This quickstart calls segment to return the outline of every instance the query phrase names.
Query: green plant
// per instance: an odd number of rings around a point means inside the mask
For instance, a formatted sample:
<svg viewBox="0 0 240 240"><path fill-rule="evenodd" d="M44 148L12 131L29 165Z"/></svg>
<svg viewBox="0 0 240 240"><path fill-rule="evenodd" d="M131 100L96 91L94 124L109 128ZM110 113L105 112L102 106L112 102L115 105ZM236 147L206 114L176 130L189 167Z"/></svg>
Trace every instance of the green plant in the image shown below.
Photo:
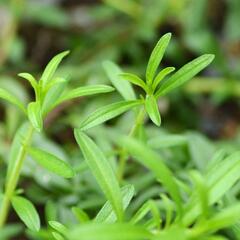
<svg viewBox="0 0 240 240"><path fill-rule="evenodd" d="M113 91L113 88L105 85L92 85L83 87L79 87L71 90L66 90L68 81L64 78L54 77L55 72L62 59L70 52L66 51L55 56L46 67L39 81L39 83L30 73L20 73L19 76L29 81L35 93L35 100L27 105L27 107L18 99L13 95L4 89L0 89L0 97L17 106L24 114L28 120L28 122L24 123L17 133L13 142L10 155L10 160L8 164L8 169L6 178L5 191L1 205L0 218L0 228L3 226L6 220L11 202L15 210L30 229L39 230L40 226L39 222L39 218L32 204L26 199L16 196L16 189L24 160L27 154L31 156L38 164L59 175L66 178L70 178L74 176L74 171L69 164L48 152L31 146L31 142L34 132L41 132L43 129L43 123L44 119L51 110L63 102L78 97Z"/></svg>
<svg viewBox="0 0 240 240"><path fill-rule="evenodd" d="M214 240L228 239L217 231L227 228L234 236L239 238L240 204L235 202L234 196L230 191L239 179L240 161L240 153L228 151L224 149L215 152L214 156L209 159L205 159L205 166L200 170L190 168L183 172L178 171L177 163L168 163L163 156L162 148L183 147L185 153L188 147L193 153L192 141L194 137L190 134L186 135L159 134L159 128L157 128L155 137L142 133L149 130L144 123L146 114L158 126L162 123L157 102L159 98L189 80L213 61L213 55L204 55L185 65L167 78L164 77L174 71L174 67L166 68L156 74L159 65L170 39L171 34L166 34L159 41L151 54L147 68L145 81L133 74L124 73L113 63L108 61L103 64L109 78L124 100L101 107L86 117L74 131L76 141L80 148L86 164L76 169L52 154L38 148L32 147L30 141L34 130L41 131L43 127L43 119L49 111L62 102L75 97L105 92L111 92L113 88L106 86L87 86L64 92L66 81L61 79L52 80L52 76L61 60L66 54L66 52L56 56L47 66L38 84L30 74L20 74L30 82L35 90L36 101L30 103L27 110L18 100L3 90L2 97L19 107L28 117L30 124L24 124L16 135L12 148L11 156L13 160L9 162L6 183L6 189L1 207L0 218L3 225L10 201L19 216L30 230L29 234L34 239L52 239L61 240L65 239L74 240L139 240L143 239L156 240L169 240L174 239L191 240ZM65 178L70 178L89 170L104 194L106 201L96 213L89 213L76 204L71 204L71 214L75 216L75 223L67 224L62 224L53 213L55 208L50 203L47 208L47 215L54 216L48 221L49 227L40 229L40 223L38 215L32 204L15 191L22 163L27 153L41 166ZM134 120L128 135L119 130L108 127L103 128L104 134L93 128L130 110L134 108ZM156 185L157 194L154 198L146 197L132 208L135 193L145 195L138 189L149 182ZM144 167L135 181L124 176L127 166L126 162L128 158L137 163L134 167L141 165ZM108 139L104 143L110 143L111 153L120 160L115 162L88 135L100 136L102 141ZM131 83L142 88L144 95L137 98ZM204 141L195 136L201 149L209 147ZM16 164L18 164L15 178L11 177ZM23 135L29 127L29 133L24 139ZM232 200L226 201L227 195ZM19 154L20 160L16 158Z"/></svg>

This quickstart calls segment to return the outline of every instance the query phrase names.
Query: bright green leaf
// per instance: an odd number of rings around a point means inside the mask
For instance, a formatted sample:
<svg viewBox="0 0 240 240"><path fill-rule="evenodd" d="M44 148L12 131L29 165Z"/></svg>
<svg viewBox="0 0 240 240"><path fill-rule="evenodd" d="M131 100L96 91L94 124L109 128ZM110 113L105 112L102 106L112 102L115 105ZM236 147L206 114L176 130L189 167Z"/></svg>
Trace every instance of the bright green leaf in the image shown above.
<svg viewBox="0 0 240 240"><path fill-rule="evenodd" d="M169 74L175 70L175 68L173 67L169 67L165 68L161 71L160 71L154 80L152 88L154 89L152 90L155 90L161 81Z"/></svg>
<svg viewBox="0 0 240 240"><path fill-rule="evenodd" d="M114 223L117 219L116 214L115 214L111 205L109 201L107 201L97 215L94 220L96 222ZM122 198L123 202L123 209L125 210L128 206L130 202L134 195L134 189L133 185L127 185L122 188L121 189Z"/></svg>
<svg viewBox="0 0 240 240"><path fill-rule="evenodd" d="M168 33L166 34L160 38L160 39L153 50L149 59L149 61L147 67L146 74L147 84L150 85L152 83L158 67L162 59L166 49L168 45L171 38L171 33Z"/></svg>
<svg viewBox="0 0 240 240"><path fill-rule="evenodd" d="M154 236L153 235L142 227L140 226L134 226L126 223L104 224L94 223L90 223L92 224L87 224L78 226L71 230L68 236L70 240L79 240L79 236L81 236L81 240L142 240L149 239Z"/></svg>
<svg viewBox="0 0 240 240"><path fill-rule="evenodd" d="M72 209L71 209L73 213L79 222L80 223L85 223L89 221L90 219L87 213L80 208L76 207L72 207Z"/></svg>
<svg viewBox="0 0 240 240"><path fill-rule="evenodd" d="M56 174L65 178L72 178L74 175L74 171L68 163L49 153L40 149L31 147L32 148L28 148L27 150L29 154L37 163L51 172L55 173Z"/></svg>
<svg viewBox="0 0 240 240"><path fill-rule="evenodd" d="M61 222L54 221L50 221L48 222L51 227L58 232L64 235L65 235L69 232L68 231L67 227L60 223Z"/></svg>
<svg viewBox="0 0 240 240"><path fill-rule="evenodd" d="M103 64L104 69L110 80L114 86L125 100L132 100L136 99L134 91L130 83L126 81L122 81L122 80L119 75L120 74L122 73L121 69L114 63L110 61L104 61Z"/></svg>
<svg viewBox="0 0 240 240"><path fill-rule="evenodd" d="M39 99L38 100L39 95L39 91L38 84L36 80L31 74L27 73L19 73L18 76L19 76L29 81L29 82L33 88L35 92L36 98L38 101Z"/></svg>
<svg viewBox="0 0 240 240"><path fill-rule="evenodd" d="M76 98L84 96L93 95L95 94L106 93L114 91L114 88L111 87L106 85L89 85L91 86L87 86L76 88L72 90L68 91L61 96L58 100L56 104L57 105L65 101Z"/></svg>
<svg viewBox="0 0 240 240"><path fill-rule="evenodd" d="M158 126L162 125L161 124L161 119L159 111L157 102L154 96L152 95L148 95L146 96L145 105L146 111L148 114L150 118L153 122L154 123Z"/></svg>
<svg viewBox="0 0 240 240"><path fill-rule="evenodd" d="M12 94L7 91L7 90L0 88L0 98L1 98L7 101L16 106L25 113L26 113L26 109L22 102L16 97Z"/></svg>
<svg viewBox="0 0 240 240"><path fill-rule="evenodd" d="M40 133L43 127L43 123L42 114L41 106L39 102L30 102L27 109L28 113L28 116L29 120L34 128Z"/></svg>
<svg viewBox="0 0 240 240"><path fill-rule="evenodd" d="M121 136L123 135L113 133L112 138L115 143L123 147L139 162L145 166L150 169L166 188L172 197L176 204L178 208L179 212L182 212L182 204L180 192L176 181L172 173L168 167L164 164L164 162L158 154L149 148L143 143L135 139L125 136Z"/></svg>
<svg viewBox="0 0 240 240"><path fill-rule="evenodd" d="M61 96L64 91L67 84L67 82L65 79L61 78L57 78L56 80L55 78L55 84L50 87L47 92L44 98L42 106L42 111L44 116L57 105L57 102Z"/></svg>
<svg viewBox="0 0 240 240"><path fill-rule="evenodd" d="M76 128L74 131L75 138L78 144L81 149L85 159L88 164L90 169L91 169L92 173L96 179L102 190L111 204L119 220L123 218L123 213L122 198L120 188L116 177L110 164L106 158L103 153L93 141L85 134Z"/></svg>
<svg viewBox="0 0 240 240"><path fill-rule="evenodd" d="M128 81L135 85L139 86L147 92L147 87L145 83L142 79L135 75L130 73L122 73L118 75L123 79Z"/></svg>
<svg viewBox="0 0 240 240"><path fill-rule="evenodd" d="M58 66L64 57L69 54L69 51L65 51L63 52L58 54L54 57L51 60L47 65L41 77L40 81L44 89L50 82L54 79L52 79L55 72Z"/></svg>
<svg viewBox="0 0 240 240"><path fill-rule="evenodd" d="M40 219L38 214L33 204L28 200L22 197L16 196L14 196L11 200L13 207L20 219L24 222L27 227L33 231L39 231L40 229Z"/></svg>
<svg viewBox="0 0 240 240"><path fill-rule="evenodd" d="M80 125L80 129L82 130L86 130L93 127L105 122L129 110L137 106L140 106L142 103L142 101L137 100L135 101L123 101L115 103L102 107L98 109L94 112L89 115Z"/></svg>
<svg viewBox="0 0 240 240"><path fill-rule="evenodd" d="M175 134L163 134L163 135L155 137L149 140L148 143L151 148L158 149L173 147L178 146L182 146L187 145L188 141L186 137L181 135Z"/></svg>
<svg viewBox="0 0 240 240"><path fill-rule="evenodd" d="M180 86L191 79L202 70L212 62L214 58L214 55L210 54L205 54L188 63L181 68L162 84L158 90L155 94L157 98L166 94L172 90Z"/></svg>

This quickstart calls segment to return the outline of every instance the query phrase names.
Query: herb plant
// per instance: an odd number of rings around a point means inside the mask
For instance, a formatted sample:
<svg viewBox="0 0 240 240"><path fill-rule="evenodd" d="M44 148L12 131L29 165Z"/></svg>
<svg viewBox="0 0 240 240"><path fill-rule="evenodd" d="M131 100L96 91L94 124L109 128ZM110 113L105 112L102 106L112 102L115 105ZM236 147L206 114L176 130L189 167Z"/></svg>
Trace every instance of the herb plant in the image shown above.
<svg viewBox="0 0 240 240"><path fill-rule="evenodd" d="M169 240L173 239L192 240L214 240L229 239L224 236L233 236L238 240L240 236L239 227L240 207L231 191L240 178L240 152L231 152L224 149L217 150L211 159L201 160L207 162L202 170L191 167L184 174L175 170L174 163L166 162L162 149L177 148L191 148L191 135L158 134L161 123L161 117L158 106L158 99L191 79L212 62L214 56L210 54L203 55L191 61L175 72L175 67L167 67L158 72L159 65L171 38L171 34L167 33L159 40L150 57L146 70L145 80L134 74L122 72L120 68L112 62L108 61L104 62L103 66L110 80L123 99L99 108L88 115L74 130L74 135L85 161L80 168L74 167L53 154L31 144L31 140L35 132L41 132L44 128L43 120L51 110L63 102L77 97L114 91L112 87L103 85L92 85L81 87L71 90L66 90L67 80L60 78L56 78L54 74L62 58L66 56L68 52L60 53L49 62L38 83L29 73L18 74L30 82L35 92L35 101L30 103L25 107L17 98L1 88L1 97L15 105L24 113L28 120L19 129L12 144L6 179L5 191L2 197L0 216L0 228L3 235L6 230L4 227L11 203L14 209L28 229L28 234L34 239L79 240L139 240L143 239L155 240L160 239ZM33 204L23 196L17 188L21 169L27 154L42 167L62 177L74 179L90 170L105 197L105 202L97 212L92 213L84 210L78 203L69 205L68 211L75 217L75 223L61 223L57 217L48 218L48 227L40 227L40 218ZM101 124L126 112L133 109L134 121L128 134L123 131ZM137 179L130 179L127 175L128 163L144 167ZM157 197L147 197L139 190L150 182L156 185ZM101 135L101 140L107 139L114 160L95 141L96 135ZM146 123L146 115L156 125L155 129L156 136L149 135L149 130ZM133 85L140 87L143 93L137 98ZM54 206L48 206L48 215L53 212ZM138 199L140 203L134 203L134 199Z"/></svg>

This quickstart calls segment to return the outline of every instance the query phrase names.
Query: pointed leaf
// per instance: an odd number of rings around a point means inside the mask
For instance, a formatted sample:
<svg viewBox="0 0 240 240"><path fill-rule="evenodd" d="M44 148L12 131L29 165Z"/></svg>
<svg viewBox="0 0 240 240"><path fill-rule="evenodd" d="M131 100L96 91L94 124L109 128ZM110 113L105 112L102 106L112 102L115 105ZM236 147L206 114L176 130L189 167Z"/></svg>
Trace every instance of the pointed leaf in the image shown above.
<svg viewBox="0 0 240 240"><path fill-rule="evenodd" d="M26 113L26 109L22 102L16 97L12 94L7 91L7 90L0 88L0 98L1 98L7 101L16 106L25 113Z"/></svg>
<svg viewBox="0 0 240 240"><path fill-rule="evenodd" d="M105 157L103 153L93 141L85 134L79 130L75 129L74 132L75 138L78 144L81 149L85 159L88 165L101 188L104 193L111 204L119 220L123 218L123 213L122 198L120 188L117 179L109 162Z"/></svg>
<svg viewBox="0 0 240 240"><path fill-rule="evenodd" d="M160 71L154 80L152 89L155 90L160 82L169 74L175 70L175 68L173 67L168 67L166 68L165 68L161 71Z"/></svg>
<svg viewBox="0 0 240 240"><path fill-rule="evenodd" d="M209 195L209 206L217 202L240 178L239 171L240 173L240 153L239 151L232 154L216 164L216 166L211 168L210 170L204 178L208 187ZM192 198L187 206L185 215L182 220L182 224L188 225L192 223L201 212L197 195L193 194Z"/></svg>
<svg viewBox="0 0 240 240"><path fill-rule="evenodd" d="M136 160L151 170L160 181L166 188L172 197L172 198L175 202L178 208L179 212L182 212L182 204L180 192L176 181L174 177L174 176L170 170L164 163L164 162L158 154L149 148L143 143L133 138L114 133L110 133L110 135L112 139L116 144L121 146L125 148Z"/></svg>
<svg viewBox="0 0 240 240"><path fill-rule="evenodd" d="M76 98L84 96L94 95L95 94L106 93L114 91L114 88L111 87L106 85L89 85L91 86L87 86L76 88L65 93L59 98L56 104L57 105L65 101Z"/></svg>
<svg viewBox="0 0 240 240"><path fill-rule="evenodd" d="M16 196L14 196L11 201L12 204L14 209L19 217L25 224L30 230L35 231L39 231L40 229L40 219L38 214L33 204L28 200L22 197Z"/></svg>
<svg viewBox="0 0 240 240"><path fill-rule="evenodd" d="M147 67L146 74L147 84L151 85L151 83L152 83L158 67L162 59L166 49L168 45L171 38L171 33L168 33L163 36L162 36L156 45L151 54Z"/></svg>
<svg viewBox="0 0 240 240"><path fill-rule="evenodd" d="M33 88L35 92L36 97L38 100L38 84L36 80L31 74L27 73L19 73L18 76L19 76L29 81L29 82Z"/></svg>
<svg viewBox="0 0 240 240"><path fill-rule="evenodd" d="M181 68L168 79L167 80L167 81L163 83L155 94L157 98L166 94L172 90L180 86L191 79L202 70L212 62L214 58L214 55L210 54L205 54L201 56L188 63Z"/></svg>
<svg viewBox="0 0 240 240"><path fill-rule="evenodd" d="M37 130L35 131L41 132L42 128L43 128L43 124L42 113L41 106L39 102L30 102L28 106L28 116L29 120L34 128Z"/></svg>
<svg viewBox="0 0 240 240"><path fill-rule="evenodd" d="M103 61L103 66L106 73L113 85L118 91L125 100L132 100L136 99L134 91L130 83L126 81L122 81L122 80L119 75L120 74L122 73L121 69L114 63L110 61L105 61L104 63Z"/></svg>
<svg viewBox="0 0 240 240"><path fill-rule="evenodd" d="M159 111L157 102L154 96L152 95L147 95L146 98L145 103L146 111L148 114L150 118L153 122L154 123L158 126L160 126L161 122L161 119Z"/></svg>
<svg viewBox="0 0 240 240"><path fill-rule="evenodd" d="M61 78L58 78L54 80L55 84L50 87L47 92L45 96L43 101L42 108L43 116L44 116L54 108L57 104L57 102L61 96L64 91L67 84L67 82L65 79Z"/></svg>
<svg viewBox="0 0 240 240"><path fill-rule="evenodd" d="M52 154L37 148L29 147L31 148L27 148L27 151L32 158L40 165L50 171L56 174L65 178L72 178L74 175L74 171L68 163L60 159L54 155L52 155Z"/></svg>
<svg viewBox="0 0 240 240"><path fill-rule="evenodd" d="M147 87L145 83L142 79L135 75L130 73L122 73L118 75L123 79L128 81L135 85L139 86L147 92Z"/></svg>
<svg viewBox="0 0 240 240"><path fill-rule="evenodd" d="M107 201L97 215L94 220L95 222L99 222L112 223L116 222L117 218L117 217L109 201ZM121 192L123 200L123 209L125 210L128 206L130 202L134 195L135 190L133 185L127 185L122 188L121 187Z"/></svg>
<svg viewBox="0 0 240 240"><path fill-rule="evenodd" d="M84 223L89 222L90 219L87 213L80 208L76 207L72 207L72 209L71 209L73 213L79 222L80 223Z"/></svg>
<svg viewBox="0 0 240 240"><path fill-rule="evenodd" d="M93 127L105 122L129 110L137 106L140 106L142 103L142 101L137 100L135 101L123 101L115 103L102 107L98 109L87 117L80 125L80 129L82 130L86 130Z"/></svg>
<svg viewBox="0 0 240 240"><path fill-rule="evenodd" d="M67 227L60 223L61 222L54 221L50 221L48 222L51 227L58 232L64 235L65 235L69 232L68 231Z"/></svg>
<svg viewBox="0 0 240 240"><path fill-rule="evenodd" d="M65 51L63 52L58 54L54 57L51 60L47 65L41 77L40 81L44 89L50 82L54 79L52 79L55 72L58 66L64 57L69 54L69 51Z"/></svg>

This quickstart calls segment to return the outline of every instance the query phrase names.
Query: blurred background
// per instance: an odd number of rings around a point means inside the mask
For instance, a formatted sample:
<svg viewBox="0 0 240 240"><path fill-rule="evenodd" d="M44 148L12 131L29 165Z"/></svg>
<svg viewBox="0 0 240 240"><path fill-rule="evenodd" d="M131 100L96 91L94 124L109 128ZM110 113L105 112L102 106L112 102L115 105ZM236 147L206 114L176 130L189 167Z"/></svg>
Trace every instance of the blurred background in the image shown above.
<svg viewBox="0 0 240 240"><path fill-rule="evenodd" d="M133 72L143 77L149 56L158 39L166 32L172 32L172 38L161 67L172 66L178 68L199 55L206 53L215 53L215 60L208 68L184 86L159 101L159 107L163 117L162 130L177 133L181 133L189 131L195 132L198 140L208 146L217 145L233 149L240 149L240 133L239 129L240 113L240 0L79 0L0 0L0 86L9 90L26 102L34 96L27 82L16 76L18 72L29 72L38 78L50 59L56 54L64 50L70 50L71 54L65 59L58 70L58 74L70 79L71 86L76 86L94 83L100 83L111 84L102 67L102 61L111 60L115 62L125 70ZM53 149L61 155L66 157L66 152L71 153L71 160L77 157L76 148L72 134L72 128L78 124L82 116L104 104L113 102L119 99L119 95L115 92L104 97L83 99L61 105L50 114L46 121L46 136L37 140ZM66 218L67 211L63 206L70 203L80 201L71 191L68 183L57 180L53 183L60 188L53 193L45 187L50 179L44 179L41 170L37 173L31 173L30 168L26 168L23 173L25 177L22 186L28 186L27 193L30 199L39 204L39 211L44 211L40 205L48 199L60 199L62 217ZM0 105L0 186L3 186L3 179L6 168L4 163L13 137L24 117L13 107L2 101ZM81 199L81 206L87 209L100 203L90 202L85 199ZM122 120L121 127L127 121ZM94 185L88 177L89 184Z"/></svg>

